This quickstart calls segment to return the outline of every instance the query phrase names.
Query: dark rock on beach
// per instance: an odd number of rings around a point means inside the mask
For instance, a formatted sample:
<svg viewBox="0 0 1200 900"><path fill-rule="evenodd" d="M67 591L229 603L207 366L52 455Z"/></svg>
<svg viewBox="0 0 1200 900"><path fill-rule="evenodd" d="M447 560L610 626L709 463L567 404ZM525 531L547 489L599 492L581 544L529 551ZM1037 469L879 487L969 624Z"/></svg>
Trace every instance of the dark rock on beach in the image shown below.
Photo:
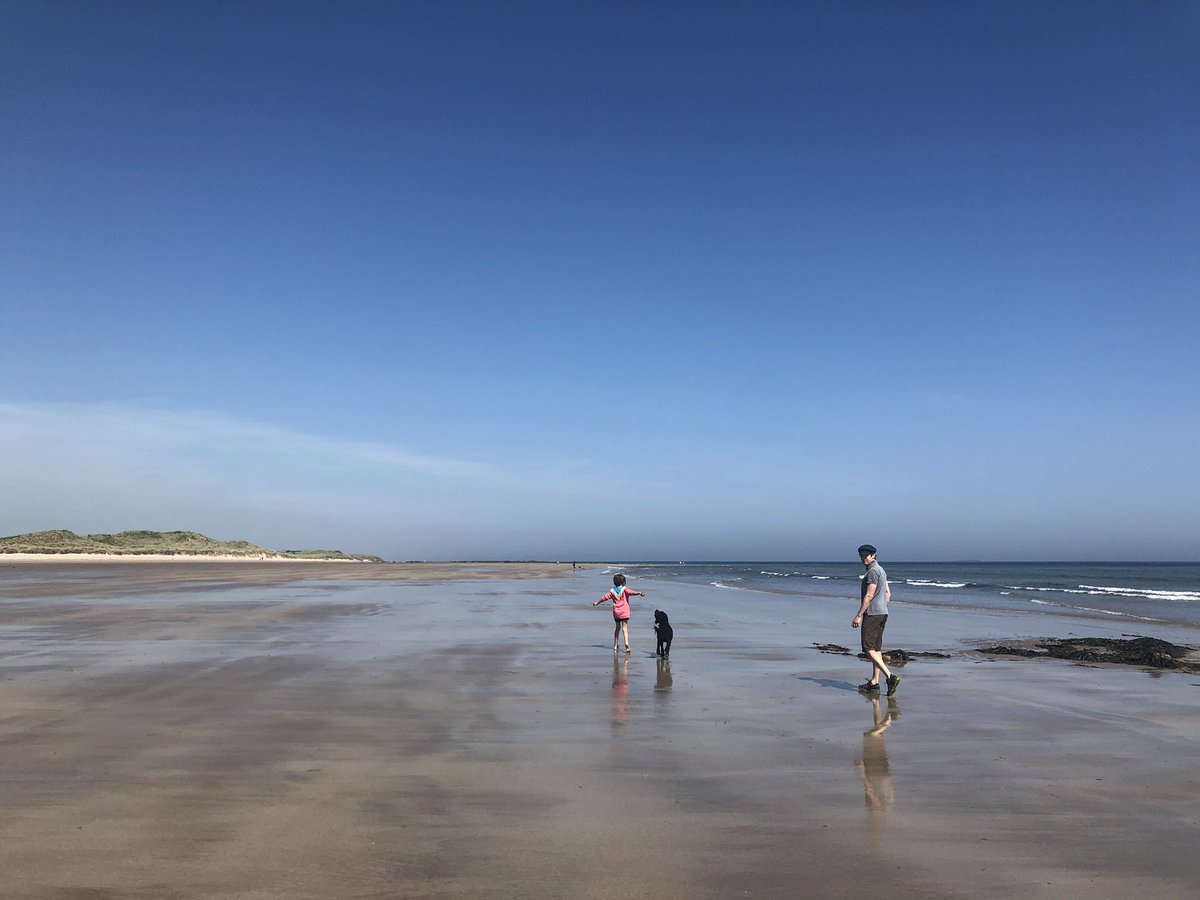
<svg viewBox="0 0 1200 900"><path fill-rule="evenodd" d="M1003 645L998 645L993 647L978 648L977 652L991 654L1027 657L1042 657L1048 655L1046 650L1023 647L1018 647Z"/></svg>
<svg viewBox="0 0 1200 900"><path fill-rule="evenodd" d="M888 666L903 666L909 661L916 658L950 658L949 654L929 652L906 651L902 649L894 649L882 652L883 657ZM820 644L814 643L813 646L821 652L840 655L854 655L861 659L869 659L864 653L855 653L848 648L834 644Z"/></svg>
<svg viewBox="0 0 1200 900"><path fill-rule="evenodd" d="M1195 649L1158 639L1145 637L1126 638L1053 638L1037 639L1012 646L1006 645L978 648L977 652L989 654L1026 657L1044 657L1091 663L1106 663L1141 666L1159 669L1172 669L1191 673L1200 672L1200 664L1185 660Z"/></svg>
<svg viewBox="0 0 1200 900"><path fill-rule="evenodd" d="M833 654L848 655L852 655L849 648L834 644L818 644L814 643L814 645L820 652Z"/></svg>
<svg viewBox="0 0 1200 900"><path fill-rule="evenodd" d="M946 659L951 658L951 654L928 651L905 651L900 649L892 651L885 651L883 655L886 661L890 661L889 658L891 654L896 654L897 662L901 662L917 658L932 659Z"/></svg>

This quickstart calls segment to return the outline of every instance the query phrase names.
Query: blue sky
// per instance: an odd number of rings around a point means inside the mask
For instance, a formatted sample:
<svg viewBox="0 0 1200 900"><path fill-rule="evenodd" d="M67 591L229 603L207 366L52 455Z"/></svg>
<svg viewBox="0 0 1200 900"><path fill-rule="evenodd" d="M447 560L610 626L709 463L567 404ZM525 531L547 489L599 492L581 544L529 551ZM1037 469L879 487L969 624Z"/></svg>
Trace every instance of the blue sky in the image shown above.
<svg viewBox="0 0 1200 900"><path fill-rule="evenodd" d="M283 548L336 547L399 559L850 559L864 540L892 559L1196 559L1200 520L1197 303L1200 283L1200 8L1194 3L32 3L7 0L0 16L0 531L186 529Z"/></svg>

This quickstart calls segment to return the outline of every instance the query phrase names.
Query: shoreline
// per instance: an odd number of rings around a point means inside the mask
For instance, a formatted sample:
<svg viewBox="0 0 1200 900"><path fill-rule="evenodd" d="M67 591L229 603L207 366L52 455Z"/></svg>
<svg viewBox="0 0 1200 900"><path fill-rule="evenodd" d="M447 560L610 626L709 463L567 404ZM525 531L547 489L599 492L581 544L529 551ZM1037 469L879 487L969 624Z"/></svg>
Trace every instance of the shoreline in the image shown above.
<svg viewBox="0 0 1200 900"><path fill-rule="evenodd" d="M27 563L51 563L55 562L70 563L167 562L282 563L368 563L372 561L352 558L308 559L290 557L262 555L249 556L226 554L161 554L111 553L40 553L19 552L15 553L0 553L0 562Z"/></svg>
<svg viewBox="0 0 1200 900"><path fill-rule="evenodd" d="M38 597L105 596L132 594L148 589L215 590L235 585L264 587L308 582L347 583L366 582L427 583L491 581L501 579L542 579L565 578L584 573L584 569L572 570L569 563L384 563L337 560L259 559L161 556L149 557L73 555L65 559L49 554L49 558L13 559L16 554L0 555L0 598ZM80 583L82 578L90 579L85 591Z"/></svg>
<svg viewBox="0 0 1200 900"><path fill-rule="evenodd" d="M204 554L80 553L38 553L17 552L13 553L0 553L0 563L119 563L123 562L188 563L204 562L217 563L283 563L322 564L329 563L386 566L430 566L447 567L498 566L553 567L557 570L571 571L570 563L542 560L407 560L399 561L375 560L351 557L331 558L310 558L262 555ZM581 571L602 565L595 563L576 563L574 571Z"/></svg>

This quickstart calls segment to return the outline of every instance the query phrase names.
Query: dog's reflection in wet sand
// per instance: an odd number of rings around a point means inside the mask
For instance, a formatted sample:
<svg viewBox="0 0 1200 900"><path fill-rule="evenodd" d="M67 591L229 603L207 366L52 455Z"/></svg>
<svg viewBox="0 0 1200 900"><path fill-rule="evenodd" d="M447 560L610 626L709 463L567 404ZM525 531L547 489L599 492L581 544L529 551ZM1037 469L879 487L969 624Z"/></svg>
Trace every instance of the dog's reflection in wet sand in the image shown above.
<svg viewBox="0 0 1200 900"><path fill-rule="evenodd" d="M659 657L656 661L656 671L655 692L663 692L670 691L673 684L669 659Z"/></svg>

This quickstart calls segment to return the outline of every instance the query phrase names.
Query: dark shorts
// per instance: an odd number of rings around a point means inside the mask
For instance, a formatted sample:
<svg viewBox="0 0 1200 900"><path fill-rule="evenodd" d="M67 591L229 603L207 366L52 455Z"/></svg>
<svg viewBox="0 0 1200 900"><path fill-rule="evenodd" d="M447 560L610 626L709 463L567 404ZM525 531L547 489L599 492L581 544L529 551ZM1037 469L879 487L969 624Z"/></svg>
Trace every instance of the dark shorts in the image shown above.
<svg viewBox="0 0 1200 900"><path fill-rule="evenodd" d="M864 615L860 628L861 636L861 646L864 653L872 650L881 651L884 631L888 616L884 615Z"/></svg>

